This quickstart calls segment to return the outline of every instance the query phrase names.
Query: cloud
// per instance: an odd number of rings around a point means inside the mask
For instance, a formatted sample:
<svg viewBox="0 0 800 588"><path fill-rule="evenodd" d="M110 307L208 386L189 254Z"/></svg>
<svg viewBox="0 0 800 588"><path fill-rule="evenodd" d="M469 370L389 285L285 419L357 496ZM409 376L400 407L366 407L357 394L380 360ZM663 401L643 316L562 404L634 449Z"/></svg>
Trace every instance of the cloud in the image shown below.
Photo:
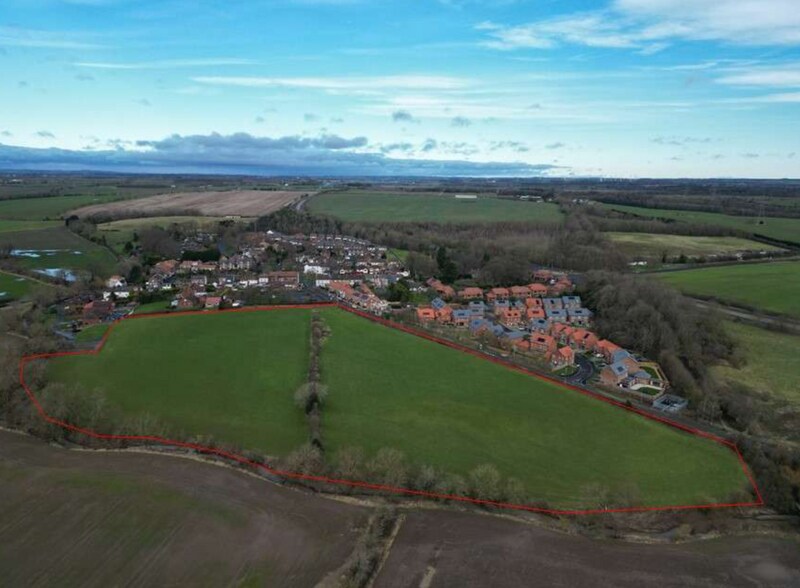
<svg viewBox="0 0 800 588"><path fill-rule="evenodd" d="M88 74L80 73L75 76L75 79L79 81L93 81L95 80L94 76Z"/></svg>
<svg viewBox="0 0 800 588"><path fill-rule="evenodd" d="M105 45L85 41L78 34L61 32L46 31L4 26L0 26L0 46L10 46L28 48L63 49L70 50L92 50L106 48Z"/></svg>
<svg viewBox="0 0 800 588"><path fill-rule="evenodd" d="M285 136L276 138L256 137L246 133L174 136L160 140L140 140L132 147L123 141L110 150L85 150L45 149L0 145L0 169L49 170L89 170L143 173L199 173L278 175L363 176L474 176L478 177L507 176L525 177L540 176L562 168L548 164L537 164L425 159L395 159L375 151L363 151L369 144L365 137L346 138L334 135L323 135L316 137ZM431 151L437 142L431 139L425 142L432 144Z"/></svg>
<svg viewBox="0 0 800 588"><path fill-rule="evenodd" d="M747 69L738 68L739 70L720 77L716 79L717 83L729 85L744 86L800 87L800 62L779 67L755 67Z"/></svg>
<svg viewBox="0 0 800 588"><path fill-rule="evenodd" d="M712 139L708 137L692 137L684 136L686 137L672 136L659 136L652 139L651 142L661 145L670 146L683 146L689 144L706 144L712 142Z"/></svg>
<svg viewBox="0 0 800 588"><path fill-rule="evenodd" d="M545 148L549 150L555 150L563 148L566 146L565 143L561 142L556 142L545 145Z"/></svg>
<svg viewBox="0 0 800 588"><path fill-rule="evenodd" d="M529 152L530 148L525 144L521 142L515 141L511 141L508 140L504 141L494 141L490 143L490 150L494 151L503 150L509 150L514 151L518 153L522 153Z"/></svg>
<svg viewBox="0 0 800 588"><path fill-rule="evenodd" d="M255 117L254 122L258 124L264 123L266 119L262 116L261 117L260 115Z"/></svg>
<svg viewBox="0 0 800 588"><path fill-rule="evenodd" d="M648 55L660 51L675 41L714 41L745 45L768 46L790 46L800 44L800 11L795 0L615 0L602 10L579 12L517 25L506 25L489 22L482 23L476 27L488 36L482 45L501 50L528 49L549 49L563 45L578 45L601 48L632 49Z"/></svg>
<svg viewBox="0 0 800 588"><path fill-rule="evenodd" d="M409 112L405 110L397 110L392 113L392 118L393 122L415 122L413 115Z"/></svg>
<svg viewBox="0 0 800 588"><path fill-rule="evenodd" d="M46 130L40 130L35 133L38 137L42 138L55 139L55 135L51 132Z"/></svg>
<svg viewBox="0 0 800 588"><path fill-rule="evenodd" d="M368 91L406 89L419 90L425 89L436 90L450 90L462 88L468 86L468 81L461 78L442 76L408 75L399 75L395 76L369 77L300 77L282 78L260 77L212 76L201 76L193 78L195 82L203 84L226 86L259 88L266 87L276 87L299 88L333 91Z"/></svg>
<svg viewBox="0 0 800 588"><path fill-rule="evenodd" d="M4 131L0 132L0 136L7 137L12 137L13 135L14 134L7 130L2 130Z"/></svg>
<svg viewBox="0 0 800 588"><path fill-rule="evenodd" d="M305 113L303 116L304 121L307 122L315 122L319 120L318 116L312 113Z"/></svg>
<svg viewBox="0 0 800 588"><path fill-rule="evenodd" d="M152 104L148 99L143 98L141 99L136 100L136 103L140 105L145 107L149 107L153 105Z"/></svg>
<svg viewBox="0 0 800 588"><path fill-rule="evenodd" d="M462 116L457 116L451 119L451 126L456 127L467 127L471 126L472 122L470 119Z"/></svg>
<svg viewBox="0 0 800 588"><path fill-rule="evenodd" d="M229 66L237 66L256 65L258 62L249 59L233 58L207 58L203 59L183 59L161 60L134 62L77 62L72 65L83 68L110 70L137 70L160 69L172 69L202 67Z"/></svg>
<svg viewBox="0 0 800 588"><path fill-rule="evenodd" d="M438 148L438 143L435 139L429 138L424 141L424 142L419 151L425 152L429 152L434 150Z"/></svg>

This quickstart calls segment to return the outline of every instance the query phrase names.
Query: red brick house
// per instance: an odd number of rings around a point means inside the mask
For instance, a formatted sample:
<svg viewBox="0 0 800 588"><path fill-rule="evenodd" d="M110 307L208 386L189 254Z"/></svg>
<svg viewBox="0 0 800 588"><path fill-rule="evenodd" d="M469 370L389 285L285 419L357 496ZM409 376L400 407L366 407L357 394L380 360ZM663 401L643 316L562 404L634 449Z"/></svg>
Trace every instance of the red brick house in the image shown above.
<svg viewBox="0 0 800 588"><path fill-rule="evenodd" d="M528 287L524 286L512 286L509 290L512 297L519 299L526 299L530 297L531 293Z"/></svg>
<svg viewBox="0 0 800 588"><path fill-rule="evenodd" d="M421 322L428 322L436 319L436 313L433 308L429 307L421 307L416 309L417 319Z"/></svg>
<svg viewBox="0 0 800 588"><path fill-rule="evenodd" d="M613 360L613 356L615 352L621 349L618 345L608 340L603 339L603 340L598 341L594 347L594 352L602 355L607 363L611 363Z"/></svg>
<svg viewBox="0 0 800 588"><path fill-rule="evenodd" d="M440 280L434 278L430 278L426 283L432 288L443 298L447 299L451 299L455 297L455 290L451 286L443 284Z"/></svg>
<svg viewBox="0 0 800 588"><path fill-rule="evenodd" d="M267 273L268 281L269 285L275 285L287 288L298 288L300 284L299 272L295 271L275 271Z"/></svg>
<svg viewBox="0 0 800 588"><path fill-rule="evenodd" d="M556 341L551 336L539 333L531 334L530 341L532 350L543 354L548 355L555 351L557 347Z"/></svg>
<svg viewBox="0 0 800 588"><path fill-rule="evenodd" d="M522 318L522 314L520 310L515 308L508 308L500 311L499 314L499 322L507 326L512 326L517 325L521 322Z"/></svg>
<svg viewBox="0 0 800 588"><path fill-rule="evenodd" d="M546 318L546 314L543 308L539 307L530 307L526 309L526 316L527 320L542 319Z"/></svg>
<svg viewBox="0 0 800 588"><path fill-rule="evenodd" d="M84 305L82 311L82 317L84 322L97 322L107 319L114 309L114 303L111 301L95 300Z"/></svg>
<svg viewBox="0 0 800 588"><path fill-rule="evenodd" d="M205 298L204 308L208 310L212 310L217 309L220 307L222 301L222 297L210 296Z"/></svg>
<svg viewBox="0 0 800 588"><path fill-rule="evenodd" d="M475 300L482 299L484 294L482 288L472 287L465 287L464 289L458 292L458 296L463 300Z"/></svg>
<svg viewBox="0 0 800 588"><path fill-rule="evenodd" d="M435 311L436 317L437 322L445 324L446 323L451 323L453 316L453 309L449 306L443 306L443 307Z"/></svg>
<svg viewBox="0 0 800 588"><path fill-rule="evenodd" d="M550 355L550 365L555 370L560 369L567 366L574 365L574 350L567 346L558 349Z"/></svg>
<svg viewBox="0 0 800 588"><path fill-rule="evenodd" d="M486 295L487 300L491 301L508 299L510 293L507 288L492 288Z"/></svg>
<svg viewBox="0 0 800 588"><path fill-rule="evenodd" d="M533 277L535 281L542 282L548 282L553 276L553 272L549 270L541 269L535 271Z"/></svg>
<svg viewBox="0 0 800 588"><path fill-rule="evenodd" d="M542 297L547 296L548 292L547 288L544 284L536 283L528 284L528 288L532 296Z"/></svg>
<svg viewBox="0 0 800 588"><path fill-rule="evenodd" d="M590 331L578 328L574 330L570 336L569 344L575 349L583 351L589 351L594 349L598 341L598 339L596 335Z"/></svg>

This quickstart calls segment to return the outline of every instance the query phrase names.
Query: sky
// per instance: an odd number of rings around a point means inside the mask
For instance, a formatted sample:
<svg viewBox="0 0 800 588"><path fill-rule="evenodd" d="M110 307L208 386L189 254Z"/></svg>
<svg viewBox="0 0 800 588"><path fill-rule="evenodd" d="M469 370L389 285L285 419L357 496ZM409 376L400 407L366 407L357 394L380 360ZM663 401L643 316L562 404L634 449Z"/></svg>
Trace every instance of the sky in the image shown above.
<svg viewBox="0 0 800 588"><path fill-rule="evenodd" d="M800 178L800 0L1 0L0 5L0 168L336 175L410 175Z"/></svg>

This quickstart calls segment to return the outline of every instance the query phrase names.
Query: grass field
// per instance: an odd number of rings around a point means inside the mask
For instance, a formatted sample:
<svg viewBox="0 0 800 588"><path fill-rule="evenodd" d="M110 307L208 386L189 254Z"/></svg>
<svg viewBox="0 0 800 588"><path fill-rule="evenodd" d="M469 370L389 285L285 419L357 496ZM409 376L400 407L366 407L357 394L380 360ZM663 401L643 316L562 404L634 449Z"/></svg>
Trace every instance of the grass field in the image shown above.
<svg viewBox="0 0 800 588"><path fill-rule="evenodd" d="M632 256L655 259L660 259L665 253L670 259L684 254L689 257L704 256L719 254L731 254L743 251L780 251L780 248L741 238L731 237L688 236L661 234L610 232L605 234L610 238L626 253Z"/></svg>
<svg viewBox="0 0 800 588"><path fill-rule="evenodd" d="M689 223L715 225L763 235L772 238L785 241L800 243L800 219L795 218L766 217L763 224L759 224L759 220L755 217L733 216L716 213L659 209L611 204L603 204L604 207L645 217L652 217L670 219Z"/></svg>
<svg viewBox="0 0 800 588"><path fill-rule="evenodd" d="M740 382L756 390L800 405L800 336L774 332L757 327L731 322L727 325L732 334L743 346L747 360L746 365L739 369L728 367L719 367L713 368L722 376L737 382Z"/></svg>
<svg viewBox="0 0 800 588"><path fill-rule="evenodd" d="M107 244L115 250L118 254L122 254L125 243L133 241L134 233L149 227L166 228L174 224L183 225L193 225L199 228L207 230L214 229L224 217L180 216L167 216L163 217L150 217L120 220L104 223L97 226L98 230L105 239ZM243 222L251 219L242 219Z"/></svg>
<svg viewBox="0 0 800 588"><path fill-rule="evenodd" d="M238 313L129 320L116 327L99 357L58 358L51 363L53 377L67 382L78 381L89 389L102 388L113 403L128 413L146 412L157 416L164 422L189 435L212 435L270 455L283 455L302 444L307 438L307 426L301 412L294 406L293 393L305 378L310 315L308 311L289 310L280 312Z"/></svg>
<svg viewBox="0 0 800 588"><path fill-rule="evenodd" d="M0 233L0 245L10 246L15 249L29 251L29 255L12 257L21 267L29 269L45 269L56 268L74 270L91 270L101 275L110 275L114 271L117 262L115 257L107 248L82 238L63 227L56 228Z"/></svg>
<svg viewBox="0 0 800 588"><path fill-rule="evenodd" d="M310 199L307 206L312 213L339 218L346 221L386 222L422 222L465 223L511 221L533 221L545 223L559 223L564 218L556 204L527 202L481 197L476 200L457 200L454 195L393 193L387 192L350 191L321 194Z"/></svg>
<svg viewBox="0 0 800 588"><path fill-rule="evenodd" d="M720 300L742 304L774 312L796 316L800 316L800 262L784 261L786 262L753 263L703 268L653 274L654 276L690 295L712 296Z"/></svg>
<svg viewBox="0 0 800 588"><path fill-rule="evenodd" d="M503 475L520 478L533 498L559 506L584 505L586 486L596 483L611 489L634 484L644 504L674 504L726 500L747 484L735 456L722 446L681 433L581 395L424 340L380 326L333 308L321 311L333 332L323 348L323 378L331 389L323 413L323 437L331 456L344 447L359 446L371 455L384 446L402 450L412 464L428 464L448 472L465 475L479 464L493 463ZM52 359L50 374L58 380L104 389L112 403L130 414L145 411L188 434L209 434L272 455L284 455L307 439L307 427L291 396L303 379L307 360L309 310L273 311L130 320L116 327L101 355Z"/></svg>
<svg viewBox="0 0 800 588"><path fill-rule="evenodd" d="M12 220L0 219L0 233L15 232L55 227L59 226L63 223L60 221Z"/></svg>
<svg viewBox="0 0 800 588"><path fill-rule="evenodd" d="M0 272L0 303L2 303L21 298L27 295L36 287L41 285L30 279L2 272Z"/></svg>
<svg viewBox="0 0 800 588"><path fill-rule="evenodd" d="M120 197L114 194L107 195L38 197L34 198L20 198L8 200L0 200L0 219L21 220L59 220L66 212L85 206L115 201Z"/></svg>

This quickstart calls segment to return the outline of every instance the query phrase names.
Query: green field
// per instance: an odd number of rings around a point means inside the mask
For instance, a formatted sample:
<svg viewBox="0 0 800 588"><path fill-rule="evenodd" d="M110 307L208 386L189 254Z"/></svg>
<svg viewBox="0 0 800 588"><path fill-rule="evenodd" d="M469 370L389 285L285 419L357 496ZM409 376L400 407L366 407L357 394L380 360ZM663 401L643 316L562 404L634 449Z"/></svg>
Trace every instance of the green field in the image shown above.
<svg viewBox="0 0 800 588"><path fill-rule="evenodd" d="M27 295L36 287L42 285L31 279L2 272L0 272L0 303L2 303L21 298Z"/></svg>
<svg viewBox="0 0 800 588"><path fill-rule="evenodd" d="M743 251L780 251L780 248L750 240L736 237L689 236L662 234L610 232L605 234L626 253L631 256L655 259L660 259L665 254L670 258L686 255L688 257L706 256L718 254L731 254Z"/></svg>
<svg viewBox="0 0 800 588"><path fill-rule="evenodd" d="M15 249L28 251L28 255L11 257L23 268L39 270L57 268L71 270L90 270L102 276L107 276L114 272L117 261L113 254L105 247L87 240L73 233L64 227L46 229L0 233L0 246L10 246Z"/></svg>
<svg viewBox="0 0 800 588"><path fill-rule="evenodd" d="M347 221L382 222L421 222L464 223L514 221L532 221L546 223L560 223L564 217L556 204L505 200L492 197L481 197L476 200L458 200L451 194L415 194L382 192L351 191L345 192L324 193L310 199L307 206L312 213L338 218Z"/></svg>
<svg viewBox="0 0 800 588"><path fill-rule="evenodd" d="M785 262L753 263L702 268L652 274L687 294L714 297L720 300L754 307L777 313L800 316L800 262L786 261Z"/></svg>
<svg viewBox="0 0 800 588"><path fill-rule="evenodd" d="M117 200L121 198L113 193L108 195L35 197L31 198L19 198L7 200L0 200L0 219L23 220L58 220L67 212L84 206Z"/></svg>
<svg viewBox="0 0 800 588"><path fill-rule="evenodd" d="M15 232L56 227L64 223L60 221L12 220L0 219L0 233Z"/></svg>
<svg viewBox="0 0 800 588"><path fill-rule="evenodd" d="M746 365L739 369L728 367L718 367L714 368L717 373L733 381L740 382L758 391L795 403L800 403L800 336L771 331L753 326L730 322L727 325L732 335L742 344L747 360Z"/></svg>
<svg viewBox="0 0 800 588"><path fill-rule="evenodd" d="M163 422L188 435L209 435L272 455L284 455L307 440L307 427L303 415L294 405L293 392L305 379L310 318L308 311L280 312L237 313L127 320L115 328L99 357L85 356L52 360L51 371L54 378L67 382L78 381L88 389L102 389L116 406L130 414L149 413L155 415Z"/></svg>
<svg viewBox="0 0 800 588"><path fill-rule="evenodd" d="M321 311L332 332L323 347L323 379L331 388L323 410L323 437L329 456L346 447L361 446L370 456L383 446L401 450L413 465L428 464L447 472L464 475L480 464L493 463L503 475L520 478L532 498L560 506L585 505L587 485L598 484L610 489L635 484L644 505L671 504L726 500L747 486L736 456L720 445L693 437L562 388L337 310ZM309 311L285 310L276 312L219 314L124 321L116 328L100 356L53 359L50 372L56 379L105 390L112 403L131 413L146 411L188 434L209 434L270 455L284 455L307 438L307 426L292 400L292 393L303 380L307 359Z"/></svg>
<svg viewBox="0 0 800 588"><path fill-rule="evenodd" d="M166 216L164 217L153 217L126 219L99 224L97 228L101 235L106 239L106 243L118 253L123 253L123 248L126 243L134 240L134 233L150 227L166 228L174 224L183 225L193 225L206 230L215 228L224 217L176 216ZM245 222L251 219L244 218L239 222Z"/></svg>
<svg viewBox="0 0 800 588"><path fill-rule="evenodd" d="M670 219L690 223L720 226L763 235L772 238L796 243L800 243L800 218L765 217L762 225L757 217L734 216L717 213L659 209L613 204L603 204L604 207L645 217Z"/></svg>

